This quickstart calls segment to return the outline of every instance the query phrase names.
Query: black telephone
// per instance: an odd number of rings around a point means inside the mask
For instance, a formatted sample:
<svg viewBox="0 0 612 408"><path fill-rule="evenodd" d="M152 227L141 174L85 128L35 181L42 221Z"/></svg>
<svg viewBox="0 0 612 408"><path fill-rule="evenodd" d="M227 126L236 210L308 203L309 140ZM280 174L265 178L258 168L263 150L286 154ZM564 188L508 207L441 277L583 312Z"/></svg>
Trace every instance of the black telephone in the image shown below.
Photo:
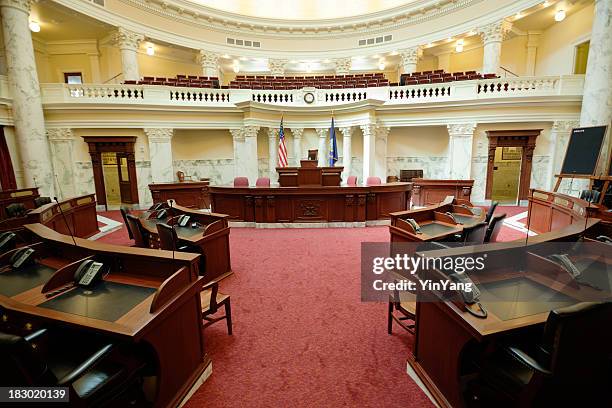
<svg viewBox="0 0 612 408"><path fill-rule="evenodd" d="M185 227L189 224L190 218L190 216L186 215L180 215L177 220L177 225L181 227Z"/></svg>
<svg viewBox="0 0 612 408"><path fill-rule="evenodd" d="M416 234L423 234L419 225L414 219L410 218L404 220L409 223L415 231Z"/></svg>
<svg viewBox="0 0 612 408"><path fill-rule="evenodd" d="M559 265L563 269L577 282L583 285L592 287L597 290L601 290L602 289L593 284L583 279L583 275L582 273L571 260L567 254L554 254L549 256L549 258Z"/></svg>
<svg viewBox="0 0 612 408"><path fill-rule="evenodd" d="M16 234L11 232L5 232L0 234L0 254L1 254L9 250L11 250L15 248L15 246Z"/></svg>
<svg viewBox="0 0 612 408"><path fill-rule="evenodd" d="M600 235L596 237L596 241L597 239L598 241L610 244L612 243L612 238L609 237L605 235Z"/></svg>
<svg viewBox="0 0 612 408"><path fill-rule="evenodd" d="M35 250L29 247L25 247L16 251L12 256L10 260L10 264L13 269L17 269L33 264L35 260Z"/></svg>
<svg viewBox="0 0 612 408"><path fill-rule="evenodd" d="M445 212L445 215L449 216L452 220L454 222L457 224L460 224L456 219L453 213L449 212Z"/></svg>
<svg viewBox="0 0 612 408"><path fill-rule="evenodd" d="M480 318L486 318L488 314L487 310L484 307L479 301L480 295L481 293L476 284L464 273L454 273L449 275L449 278L454 282L470 286L471 291L463 290L458 291L462 297L465 308L470 314Z"/></svg>
<svg viewBox="0 0 612 408"><path fill-rule="evenodd" d="M101 280L109 268L105 264L89 259L90 260L83 261L76 271L74 275L74 280L78 286L89 287L93 286L96 283Z"/></svg>
<svg viewBox="0 0 612 408"><path fill-rule="evenodd" d="M163 207L163 203L159 203L152 205L149 209L149 211L156 211Z"/></svg>
<svg viewBox="0 0 612 408"><path fill-rule="evenodd" d="M166 209L162 209L157 212L156 217L158 219L165 219L167 217L167 213Z"/></svg>

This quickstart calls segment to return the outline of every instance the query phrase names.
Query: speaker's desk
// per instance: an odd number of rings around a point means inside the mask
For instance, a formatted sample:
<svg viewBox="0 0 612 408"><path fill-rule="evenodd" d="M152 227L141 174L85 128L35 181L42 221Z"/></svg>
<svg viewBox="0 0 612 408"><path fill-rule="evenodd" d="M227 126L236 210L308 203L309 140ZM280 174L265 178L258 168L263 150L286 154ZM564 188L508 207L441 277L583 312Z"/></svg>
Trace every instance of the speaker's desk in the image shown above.
<svg viewBox="0 0 612 408"><path fill-rule="evenodd" d="M148 210L139 215L141 224L149 234L149 241L151 248L159 248L160 244L156 223L167 222L169 218L187 214L191 219L186 227L175 227L179 240L201 248L201 253L204 258L205 271L200 271L206 281L218 281L232 274L230 258L230 249L229 240L230 228L228 224L228 214L206 213L180 206L175 204L171 207L167 205L163 206L169 215L162 219L156 219ZM193 229L191 225L195 221L198 225Z"/></svg>
<svg viewBox="0 0 612 408"><path fill-rule="evenodd" d="M290 187L246 187L212 186L210 189L213 211L229 215L231 220L261 223L329 222L362 222L374 220L388 219L393 212L405 210L410 202L411 183L389 183L375 186L312 186Z"/></svg>
<svg viewBox="0 0 612 408"><path fill-rule="evenodd" d="M412 181L413 185L412 200L414 206L425 206L442 201L445 197L450 196L456 197L459 203L466 201L469 203L474 180L431 179L413 178Z"/></svg>
<svg viewBox="0 0 612 408"><path fill-rule="evenodd" d="M36 252L36 263L27 267L19 278L20 271L0 272L0 308L2 312L0 331L24 336L43 328L55 328L61 334L63 328L87 332L111 339L118 344L148 356L155 384L153 407L176 407L211 362L206 355L203 340L200 295L203 278L198 276L198 255L160 251L112 245L76 238L76 246L71 237L60 234L40 224L25 225L24 231ZM72 286L75 272L81 261L89 257L110 266L109 274L100 282L88 289ZM0 265L6 264L13 252L0 255Z"/></svg>
<svg viewBox="0 0 612 408"><path fill-rule="evenodd" d="M191 181L160 183L153 183L148 186L152 196L153 203L160 203L172 199L178 204L184 207L201 209L210 207L210 197L208 189L210 183L207 179L203 181Z"/></svg>

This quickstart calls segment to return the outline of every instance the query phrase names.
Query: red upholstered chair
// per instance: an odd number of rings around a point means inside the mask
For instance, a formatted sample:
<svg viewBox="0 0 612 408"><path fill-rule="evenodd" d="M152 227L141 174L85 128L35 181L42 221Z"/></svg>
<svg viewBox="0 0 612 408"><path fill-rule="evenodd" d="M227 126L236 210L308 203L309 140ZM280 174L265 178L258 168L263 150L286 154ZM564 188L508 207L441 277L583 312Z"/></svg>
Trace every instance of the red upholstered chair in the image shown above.
<svg viewBox="0 0 612 408"><path fill-rule="evenodd" d="M261 187L270 187L270 179L267 177L261 177L256 180L256 186Z"/></svg>
<svg viewBox="0 0 612 408"><path fill-rule="evenodd" d="M234 187L248 187L249 185L249 181L247 177L235 177L234 180Z"/></svg>
<svg viewBox="0 0 612 408"><path fill-rule="evenodd" d="M347 185L350 186L356 186L357 184L357 176L349 176L347 180Z"/></svg>
<svg viewBox="0 0 612 408"><path fill-rule="evenodd" d="M379 177L375 176L371 176L367 178L366 185L381 185L381 180Z"/></svg>

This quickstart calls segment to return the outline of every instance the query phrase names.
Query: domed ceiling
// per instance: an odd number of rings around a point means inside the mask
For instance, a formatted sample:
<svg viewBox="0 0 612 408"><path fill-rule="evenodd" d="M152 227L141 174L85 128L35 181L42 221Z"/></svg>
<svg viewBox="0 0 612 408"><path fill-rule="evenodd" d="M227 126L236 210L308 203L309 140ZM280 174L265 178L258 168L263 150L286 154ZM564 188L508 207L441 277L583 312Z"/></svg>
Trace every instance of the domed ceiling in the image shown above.
<svg viewBox="0 0 612 408"><path fill-rule="evenodd" d="M400 6L416 2L418 0L188 0L193 3L231 13L251 17L291 20L326 20L366 15L394 8Z"/></svg>

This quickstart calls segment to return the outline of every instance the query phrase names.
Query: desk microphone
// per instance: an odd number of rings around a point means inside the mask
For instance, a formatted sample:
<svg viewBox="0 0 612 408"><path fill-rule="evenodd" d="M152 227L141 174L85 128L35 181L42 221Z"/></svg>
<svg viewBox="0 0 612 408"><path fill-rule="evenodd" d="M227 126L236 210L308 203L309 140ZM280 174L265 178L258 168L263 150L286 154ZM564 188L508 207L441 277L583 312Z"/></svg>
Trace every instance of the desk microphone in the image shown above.
<svg viewBox="0 0 612 408"><path fill-rule="evenodd" d="M57 203L58 207L59 210L66 226L69 232L75 247L78 246L75 239L74 235L68 223L64 213L58 200L57 197L54 197L54 201Z"/></svg>
<svg viewBox="0 0 612 408"><path fill-rule="evenodd" d="M176 231L175 227L176 223L175 219L171 226L172 230L172 268L174 271L175 259L175 252L177 244L176 241ZM174 216L173 207L174 200L168 200L169 203L171 216L175 217Z"/></svg>

